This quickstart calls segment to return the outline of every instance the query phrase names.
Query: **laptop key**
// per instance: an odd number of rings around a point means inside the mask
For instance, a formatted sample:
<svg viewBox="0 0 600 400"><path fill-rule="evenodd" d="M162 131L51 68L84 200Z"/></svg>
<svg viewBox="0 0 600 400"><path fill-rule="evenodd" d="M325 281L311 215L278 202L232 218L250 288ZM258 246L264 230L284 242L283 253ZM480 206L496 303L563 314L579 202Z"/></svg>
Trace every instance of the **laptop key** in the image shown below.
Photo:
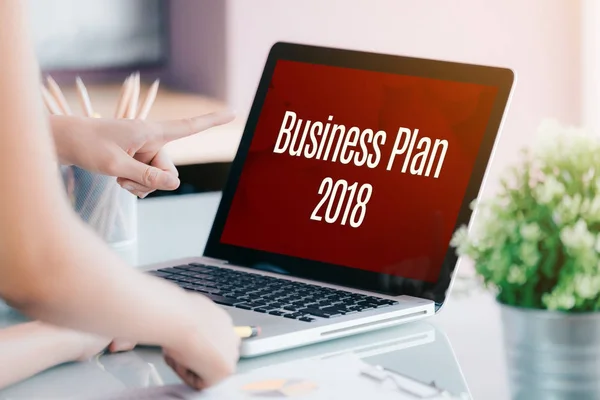
<svg viewBox="0 0 600 400"><path fill-rule="evenodd" d="M160 271L150 271L150 274L159 277L166 277L171 276L171 273Z"/></svg>
<svg viewBox="0 0 600 400"><path fill-rule="evenodd" d="M184 283L179 286L187 290L192 290L192 291L194 290L194 286L190 284Z"/></svg>
<svg viewBox="0 0 600 400"><path fill-rule="evenodd" d="M195 278L210 281L214 280L214 277L211 275L200 273L199 273L195 271L188 271L187 274L191 274L188 276L191 276Z"/></svg>
<svg viewBox="0 0 600 400"><path fill-rule="evenodd" d="M315 308L319 308L320 309L332 307L332 303L327 301L319 301L321 302L317 302L317 305L316 303Z"/></svg>
<svg viewBox="0 0 600 400"><path fill-rule="evenodd" d="M172 275L164 278L166 279L175 282L186 282L187 278L187 277L180 275Z"/></svg>
<svg viewBox="0 0 600 400"><path fill-rule="evenodd" d="M267 302L261 301L250 301L249 303L254 307L262 307L267 305Z"/></svg>
<svg viewBox="0 0 600 400"><path fill-rule="evenodd" d="M282 315L286 318L295 319L299 318L303 316L303 314L297 313L288 313L284 315Z"/></svg>
<svg viewBox="0 0 600 400"><path fill-rule="evenodd" d="M311 322L315 321L315 319L310 317L305 317L307 316L299 318L297 319L304 322Z"/></svg>
<svg viewBox="0 0 600 400"><path fill-rule="evenodd" d="M209 269L204 267L192 266L187 270L190 272L192 272L200 274L212 274L213 271Z"/></svg>
<svg viewBox="0 0 600 400"><path fill-rule="evenodd" d="M194 282L201 285L207 287L216 288L219 286L217 285L216 285L212 282L201 279L194 279Z"/></svg>
<svg viewBox="0 0 600 400"><path fill-rule="evenodd" d="M157 270L158 271L166 273L171 273L173 274L181 272L182 271L177 269L170 267L172 268L165 268Z"/></svg>
<svg viewBox="0 0 600 400"><path fill-rule="evenodd" d="M225 297L213 294L208 294L206 296L218 304L230 306L234 306L235 304L240 302L239 300Z"/></svg>
<svg viewBox="0 0 600 400"><path fill-rule="evenodd" d="M271 311L267 314L278 316L283 316L287 313L286 312L278 310L274 310L276 311Z"/></svg>
<svg viewBox="0 0 600 400"><path fill-rule="evenodd" d="M344 309L333 307L329 307L327 308L321 308L320 311L330 315L332 316L341 315L345 314Z"/></svg>
<svg viewBox="0 0 600 400"><path fill-rule="evenodd" d="M306 308L304 309L299 310L300 313L313 315L314 316L325 318L329 318L342 315L340 313L336 311L327 312L322 310L311 308Z"/></svg>
<svg viewBox="0 0 600 400"><path fill-rule="evenodd" d="M269 302L268 300L268 305L274 309L281 309L287 305L288 304L277 302Z"/></svg>

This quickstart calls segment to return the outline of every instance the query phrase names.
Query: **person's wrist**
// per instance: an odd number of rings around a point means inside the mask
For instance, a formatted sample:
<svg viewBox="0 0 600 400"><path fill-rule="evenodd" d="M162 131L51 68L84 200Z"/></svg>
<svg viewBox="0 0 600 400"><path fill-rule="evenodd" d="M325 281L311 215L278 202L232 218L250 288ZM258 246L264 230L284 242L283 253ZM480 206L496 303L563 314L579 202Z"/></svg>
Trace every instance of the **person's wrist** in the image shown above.
<svg viewBox="0 0 600 400"><path fill-rule="evenodd" d="M165 338L162 347L169 350L185 348L192 348L206 344L203 331L202 326L211 322L209 321L202 321L202 315L206 314L205 307L215 307L214 303L207 298L195 293L190 293L182 290L182 307L179 309L183 312L177 314L176 321L170 324L169 331L165 333Z"/></svg>
<svg viewBox="0 0 600 400"><path fill-rule="evenodd" d="M73 124L77 123L75 118L71 118L63 116L50 115L50 125L52 134L54 141L57 157L61 165L69 166L74 164L73 151L71 147L72 142L69 138L69 130L73 128Z"/></svg>
<svg viewBox="0 0 600 400"><path fill-rule="evenodd" d="M55 363L72 362L78 360L82 355L84 350L82 341L81 341L77 332L69 329L55 326L36 321L36 323L41 334L48 338L52 338L53 347L52 348L53 354L56 358Z"/></svg>

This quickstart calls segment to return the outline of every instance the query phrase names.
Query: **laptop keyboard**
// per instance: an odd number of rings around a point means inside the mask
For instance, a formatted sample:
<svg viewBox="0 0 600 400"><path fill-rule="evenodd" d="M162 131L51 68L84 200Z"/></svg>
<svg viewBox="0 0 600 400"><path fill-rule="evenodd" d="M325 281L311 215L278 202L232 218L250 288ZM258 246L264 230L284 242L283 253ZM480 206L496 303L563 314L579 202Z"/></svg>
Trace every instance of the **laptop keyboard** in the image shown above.
<svg viewBox="0 0 600 400"><path fill-rule="evenodd" d="M396 305L398 301L360 294L267 276L196 263L178 266L151 271L150 274L172 281L187 290L202 293L218 304L306 322L315 322L315 317L330 318Z"/></svg>

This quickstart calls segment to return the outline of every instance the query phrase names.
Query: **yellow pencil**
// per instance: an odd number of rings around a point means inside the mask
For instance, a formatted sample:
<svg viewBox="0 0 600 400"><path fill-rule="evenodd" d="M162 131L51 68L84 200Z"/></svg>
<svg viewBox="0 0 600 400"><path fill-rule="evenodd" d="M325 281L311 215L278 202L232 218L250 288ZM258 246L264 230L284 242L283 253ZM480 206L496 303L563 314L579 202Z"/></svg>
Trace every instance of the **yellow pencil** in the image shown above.
<svg viewBox="0 0 600 400"><path fill-rule="evenodd" d="M243 339L258 336L261 332L261 328L256 326L239 326L234 328L236 333L239 337Z"/></svg>

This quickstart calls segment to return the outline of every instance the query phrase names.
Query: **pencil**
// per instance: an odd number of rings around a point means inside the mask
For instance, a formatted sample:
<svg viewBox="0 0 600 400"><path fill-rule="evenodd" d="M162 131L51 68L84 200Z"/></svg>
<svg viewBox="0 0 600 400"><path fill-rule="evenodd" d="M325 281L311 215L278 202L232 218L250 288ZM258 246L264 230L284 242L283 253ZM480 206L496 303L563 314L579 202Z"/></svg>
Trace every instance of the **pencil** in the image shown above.
<svg viewBox="0 0 600 400"><path fill-rule="evenodd" d="M93 117L94 113L89 96L86 88L83 82L78 75L76 78L76 84L81 104L83 108L84 112L87 117Z"/></svg>
<svg viewBox="0 0 600 400"><path fill-rule="evenodd" d="M125 80L123 84L117 107L115 114L115 118L120 119L125 117L129 104L132 92L133 87L132 86L132 76L128 76Z"/></svg>
<svg viewBox="0 0 600 400"><path fill-rule="evenodd" d="M138 119L146 119L155 100L157 93L159 85L159 79L156 79L149 89L147 93L146 97L143 103L137 116Z"/></svg>
<svg viewBox="0 0 600 400"><path fill-rule="evenodd" d="M46 107L51 114L58 115L62 115L62 112L60 108L54 99L52 95L44 85L42 83L41 87L42 95L44 103Z"/></svg>
<svg viewBox="0 0 600 400"><path fill-rule="evenodd" d="M137 113L139 96L140 92L140 77L139 72L134 74L133 81L133 86L132 93L126 118L131 119L135 119Z"/></svg>
<svg viewBox="0 0 600 400"><path fill-rule="evenodd" d="M49 92L51 93L64 114L67 115L72 115L72 112L65 97L64 96L62 91L57 83L51 76L47 76L47 81Z"/></svg>
<svg viewBox="0 0 600 400"><path fill-rule="evenodd" d="M238 336L243 339L250 338L257 336L261 333L261 328L256 326L240 326L234 328L235 331Z"/></svg>

